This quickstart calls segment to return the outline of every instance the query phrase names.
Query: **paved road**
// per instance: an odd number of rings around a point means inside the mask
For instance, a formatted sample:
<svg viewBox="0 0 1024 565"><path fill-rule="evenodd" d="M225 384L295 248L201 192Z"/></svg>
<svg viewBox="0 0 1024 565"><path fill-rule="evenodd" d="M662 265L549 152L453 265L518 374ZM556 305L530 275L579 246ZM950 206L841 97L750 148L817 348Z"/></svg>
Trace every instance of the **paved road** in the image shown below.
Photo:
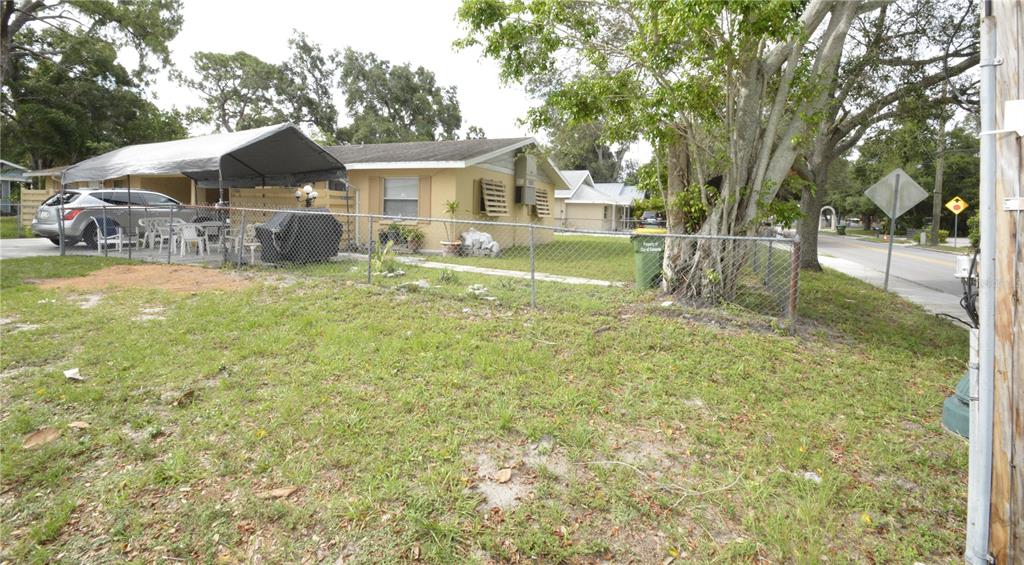
<svg viewBox="0 0 1024 565"><path fill-rule="evenodd" d="M889 289L935 313L943 313L963 318L967 317L958 303L962 294L962 284L953 276L955 265L955 255L911 246L894 245ZM883 285L887 250L887 243L823 234L819 235L819 260L822 264L878 286Z"/></svg>

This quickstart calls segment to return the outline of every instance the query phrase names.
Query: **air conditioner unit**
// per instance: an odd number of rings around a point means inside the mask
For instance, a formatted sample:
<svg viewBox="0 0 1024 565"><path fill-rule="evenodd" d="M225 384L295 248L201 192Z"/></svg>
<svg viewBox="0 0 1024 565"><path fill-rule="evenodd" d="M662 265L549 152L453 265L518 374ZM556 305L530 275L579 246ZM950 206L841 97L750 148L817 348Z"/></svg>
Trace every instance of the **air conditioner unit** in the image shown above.
<svg viewBox="0 0 1024 565"><path fill-rule="evenodd" d="M529 205L535 205L537 202L537 190L535 186L516 186L516 202L520 204Z"/></svg>
<svg viewBox="0 0 1024 565"><path fill-rule="evenodd" d="M537 172L537 159L535 155L525 153L521 153L516 157L515 164L515 187L531 187L536 186Z"/></svg>

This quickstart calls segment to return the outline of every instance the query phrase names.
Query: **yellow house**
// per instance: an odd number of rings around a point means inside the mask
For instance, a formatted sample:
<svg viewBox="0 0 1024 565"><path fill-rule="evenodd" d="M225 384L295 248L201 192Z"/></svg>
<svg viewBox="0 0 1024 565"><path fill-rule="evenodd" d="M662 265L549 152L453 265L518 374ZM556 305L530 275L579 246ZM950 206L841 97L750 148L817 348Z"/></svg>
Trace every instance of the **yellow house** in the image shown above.
<svg viewBox="0 0 1024 565"><path fill-rule="evenodd" d="M490 233L504 247L527 243L529 229L500 226L487 227L487 222L531 223L555 228L552 210L555 190L568 187L565 180L547 158L536 154L537 142L532 137L518 138L417 142L363 145L328 146L327 151L345 165L348 173L347 188L352 194L352 210L358 213L413 218L446 218L447 202L458 202L457 219L477 221L481 224L455 226L455 236L470 227ZM446 236L443 222L408 219L401 222L416 225L425 232L424 249L437 251ZM535 230L535 240L540 243L552 240L553 229ZM368 222L360 220L358 230L368 229Z"/></svg>

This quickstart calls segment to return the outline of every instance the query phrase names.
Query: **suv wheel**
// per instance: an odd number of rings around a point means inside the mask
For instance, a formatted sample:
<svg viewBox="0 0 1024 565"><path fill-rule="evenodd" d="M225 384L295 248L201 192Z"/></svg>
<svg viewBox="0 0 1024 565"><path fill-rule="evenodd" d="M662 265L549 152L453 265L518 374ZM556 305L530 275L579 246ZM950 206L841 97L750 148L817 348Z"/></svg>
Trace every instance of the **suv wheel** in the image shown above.
<svg viewBox="0 0 1024 565"><path fill-rule="evenodd" d="M89 249L97 249L97 227L93 224L88 225L83 232L83 240Z"/></svg>

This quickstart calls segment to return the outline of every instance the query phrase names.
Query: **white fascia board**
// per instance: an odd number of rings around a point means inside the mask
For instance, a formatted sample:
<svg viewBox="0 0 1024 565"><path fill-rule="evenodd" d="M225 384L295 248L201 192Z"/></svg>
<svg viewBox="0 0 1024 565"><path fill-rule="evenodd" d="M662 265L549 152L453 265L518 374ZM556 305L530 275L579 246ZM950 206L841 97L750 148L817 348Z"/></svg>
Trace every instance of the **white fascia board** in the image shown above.
<svg viewBox="0 0 1024 565"><path fill-rule="evenodd" d="M392 169L434 169L467 168L467 161L420 161L418 162L374 162L345 164L346 170Z"/></svg>
<svg viewBox="0 0 1024 565"><path fill-rule="evenodd" d="M566 201L566 204L593 204L616 205L621 205L620 203L609 201L582 200L572 200L570 199Z"/></svg>
<svg viewBox="0 0 1024 565"><path fill-rule="evenodd" d="M465 166L472 166L500 155L529 145L536 144L536 140L532 137L521 141L473 158L465 161Z"/></svg>

